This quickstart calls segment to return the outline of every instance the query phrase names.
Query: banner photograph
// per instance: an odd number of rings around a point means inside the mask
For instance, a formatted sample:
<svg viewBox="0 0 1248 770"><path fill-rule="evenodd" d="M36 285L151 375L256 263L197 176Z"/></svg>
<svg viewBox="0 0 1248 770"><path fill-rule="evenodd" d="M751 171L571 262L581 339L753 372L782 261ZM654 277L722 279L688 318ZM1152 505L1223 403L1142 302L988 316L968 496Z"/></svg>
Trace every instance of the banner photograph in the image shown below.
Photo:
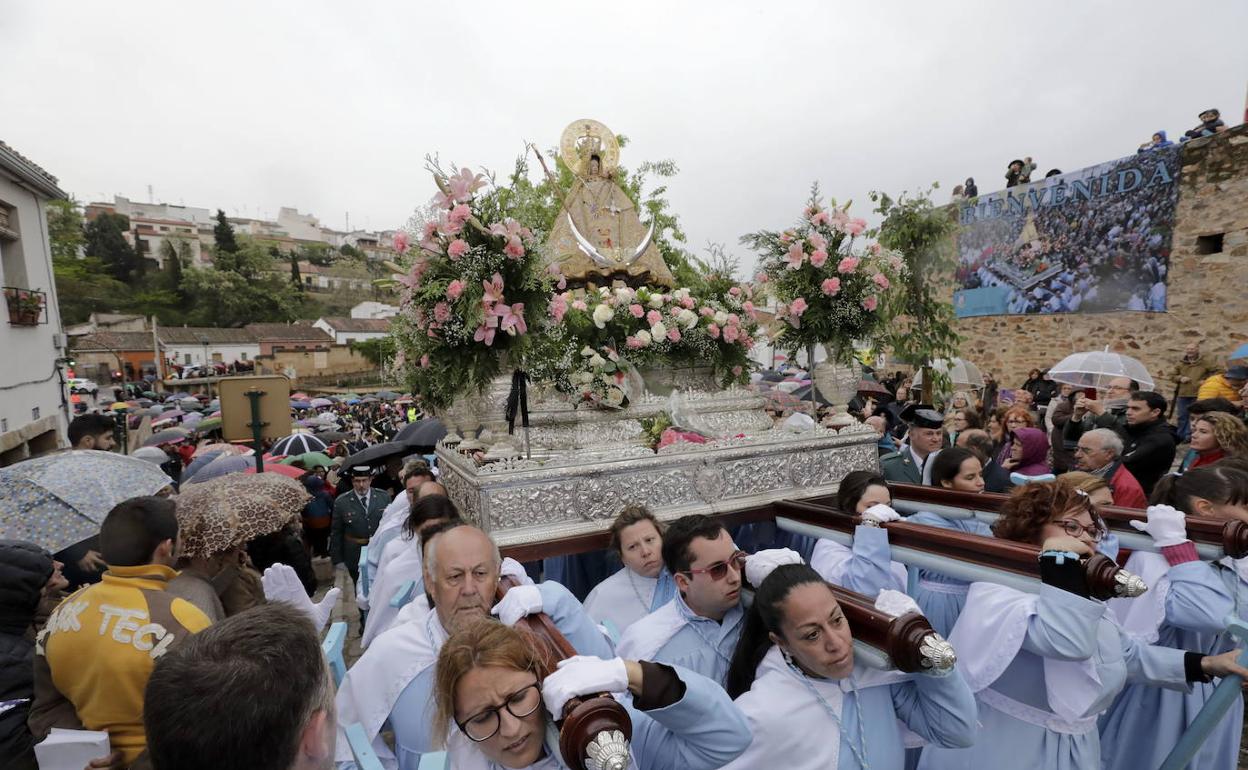
<svg viewBox="0 0 1248 770"><path fill-rule="evenodd" d="M961 204L957 244L959 255L954 303L957 316L1126 311L1165 312L1166 285L1180 169L1180 148L1175 146L1139 154L985 195Z"/></svg>

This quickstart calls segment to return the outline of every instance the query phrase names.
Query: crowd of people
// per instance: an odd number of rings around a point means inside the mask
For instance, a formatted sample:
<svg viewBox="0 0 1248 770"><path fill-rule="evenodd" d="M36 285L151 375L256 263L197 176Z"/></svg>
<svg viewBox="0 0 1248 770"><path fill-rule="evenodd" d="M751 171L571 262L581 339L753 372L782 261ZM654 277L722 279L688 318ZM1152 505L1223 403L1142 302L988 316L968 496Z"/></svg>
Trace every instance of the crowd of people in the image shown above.
<svg viewBox="0 0 1248 770"><path fill-rule="evenodd" d="M609 528L607 551L520 564L504 557L488 533L465 521L427 457L409 449L357 463L409 415L371 403L324 407L339 429L329 450L287 456L307 496L299 521L209 555L187 549L177 506L196 485L207 437L184 438L164 462L189 460L160 495L127 499L107 513L97 537L55 555L31 543L0 541L0 754L17 770L37 767L34 746L56 728L104 731L111 753L90 763L94 768L328 768L356 761L347 728L364 737L383 767L416 770L437 751L455 768L565 768L556 728L569 704L602 692L615 693L632 723L631 755L638 769L756 768L782 761L798 768L1134 768L1158 766L1224 675L1245 675L1222 622L1248 595L1248 573L1238 561L1202 562L1185 529L1186 516L1248 521L1248 431L1242 418L1248 370L1212 361L1194 343L1158 383L1174 386L1179 425L1169 424L1169 399L1123 377L1093 394L1055 382L1039 368L1011 391L986 376L983 386L922 404L901 372L850 406L879 436L880 471L852 471L840 483L834 507L857 518L852 546L694 514L665 522L644 506L624 505ZM1026 544L1039 550L1041 587L1037 595L894 562L886 524L901 521ZM869 597L884 616L920 612L958 651L955 668L906 674L875 670L857 656L839 588ZM1107 504L1147 510L1138 527L1156 546L1127 562L1165 601L1098 601L1091 592L1080 561L1097 552L1116 558L1119 544L1099 514ZM921 510L903 518L892 506L897 483L1008 495L994 524ZM1243 704L1224 717L1191 766L1203 770L1228 770L1237 764ZM358 630L361 655L344 672L330 670L319 638L336 606ZM520 619L544 613L577 654L553 668ZM75 419L70 434L77 449L111 451L115 438L111 417L92 414ZM345 597L312 567L330 564Z"/></svg>

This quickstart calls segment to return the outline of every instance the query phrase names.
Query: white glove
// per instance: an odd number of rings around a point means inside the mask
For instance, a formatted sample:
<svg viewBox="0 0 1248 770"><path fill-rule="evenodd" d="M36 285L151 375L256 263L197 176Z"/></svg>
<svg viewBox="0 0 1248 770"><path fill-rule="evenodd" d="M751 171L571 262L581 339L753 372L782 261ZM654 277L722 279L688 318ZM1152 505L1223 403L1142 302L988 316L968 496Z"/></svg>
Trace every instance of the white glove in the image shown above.
<svg viewBox="0 0 1248 770"><path fill-rule="evenodd" d="M803 564L802 558L797 552L787 548L769 549L760 551L747 557L745 568L745 575L750 584L757 588L775 568L783 565L794 564Z"/></svg>
<svg viewBox="0 0 1248 770"><path fill-rule="evenodd" d="M861 518L865 521L870 521L879 524L901 520L901 516L896 511L886 504L875 504L868 508L861 514Z"/></svg>
<svg viewBox="0 0 1248 770"><path fill-rule="evenodd" d="M339 563L334 566L335 573L338 575L348 575L349 573L345 563Z"/></svg>
<svg viewBox="0 0 1248 770"><path fill-rule="evenodd" d="M533 581L528 575L524 568L520 563L509 557L503 559L500 568L500 575L511 578L521 585L533 585Z"/></svg>
<svg viewBox="0 0 1248 770"><path fill-rule="evenodd" d="M576 656L559 661L557 670L546 677L542 685L542 694L547 710L556 720L562 719L564 707L570 699L581 696L602 693L617 693L626 691L628 687L628 673L623 659L617 657L605 660L594 656Z"/></svg>
<svg viewBox="0 0 1248 770"><path fill-rule="evenodd" d="M890 589L881 589L873 606L880 611L896 617L912 613L922 614L921 610L913 598L902 592Z"/></svg>
<svg viewBox="0 0 1248 770"><path fill-rule="evenodd" d="M543 602L540 590L534 585L519 585L508 590L502 599L491 609L491 614L496 615L504 625L512 626L522 618L531 614L543 612Z"/></svg>
<svg viewBox="0 0 1248 770"><path fill-rule="evenodd" d="M1150 535L1158 547L1163 547L1179 545L1188 541L1186 534L1185 515L1171 506L1165 505L1153 505L1146 508L1147 522L1132 520L1128 523L1135 529Z"/></svg>
<svg viewBox="0 0 1248 770"><path fill-rule="evenodd" d="M318 632L324 628L339 598L341 591L336 587L330 588L320 602L315 604L308 596L293 567L278 563L267 568L262 575L262 584L266 599L271 602L285 602L304 612L312 621Z"/></svg>

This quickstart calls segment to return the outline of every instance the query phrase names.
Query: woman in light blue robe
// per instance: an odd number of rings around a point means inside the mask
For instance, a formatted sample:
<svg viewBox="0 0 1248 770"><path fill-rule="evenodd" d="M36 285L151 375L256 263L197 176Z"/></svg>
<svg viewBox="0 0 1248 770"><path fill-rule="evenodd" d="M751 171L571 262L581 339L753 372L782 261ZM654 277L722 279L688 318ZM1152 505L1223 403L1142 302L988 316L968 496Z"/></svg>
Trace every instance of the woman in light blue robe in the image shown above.
<svg viewBox="0 0 1248 770"><path fill-rule="evenodd" d="M837 508L845 514L862 516L862 523L855 528L853 546L849 547L830 539L818 539L812 551L810 566L830 583L873 598L885 588L904 592L906 587L906 571L904 565L892 562L887 532L878 526L881 522L901 518L891 507L891 493L883 476L873 471L853 471L845 476L840 483L837 495ZM882 519L866 512L876 506L886 509Z"/></svg>
<svg viewBox="0 0 1248 770"><path fill-rule="evenodd" d="M1211 564L1200 561L1190 543L1161 547L1160 555L1136 551L1125 567L1148 582L1151 592L1138 600L1115 600L1110 602L1125 630L1149 643L1211 654L1223 653L1233 648L1232 639L1224 633L1227 614L1243 618L1248 607L1248 559L1227 559ZM1159 767L1215 689L1212 683L1195 683L1191 692L1181 693L1129 684L1100 720L1104 770L1126 770ZM1248 520L1248 474L1214 466L1189 471L1180 476L1164 476L1154 491L1153 500L1176 509L1222 519ZM1187 767L1191 770L1222 770L1238 766L1243 719L1243 701L1238 697Z"/></svg>
<svg viewBox="0 0 1248 770"><path fill-rule="evenodd" d="M1234 662L1234 653L1213 657L1145 644L1125 633L1108 617L1106 604L1089 598L1080 557L1091 554L1103 527L1085 493L1069 485L1046 481L1014 489L993 529L997 537L1041 545L1042 588L1035 596L988 583L974 583L950 640L979 703L980 728L974 746L967 749L924 748L919 770L980 770L1005 766L1015 770L1087 770L1101 767L1101 748L1096 716L1107 709L1128 681L1187 691L1190 682L1207 677L1247 671Z"/></svg>
<svg viewBox="0 0 1248 770"><path fill-rule="evenodd" d="M975 734L976 709L972 693L956 668L939 674L906 675L896 671L876 671L855 663L850 627L827 583L816 571L805 565L791 564L774 568L758 588L730 669L727 689L748 719L753 741L748 750L723 770L742 770L771 767L798 770L901 770L908 738L902 724L924 741L951 747L968 747Z"/></svg>

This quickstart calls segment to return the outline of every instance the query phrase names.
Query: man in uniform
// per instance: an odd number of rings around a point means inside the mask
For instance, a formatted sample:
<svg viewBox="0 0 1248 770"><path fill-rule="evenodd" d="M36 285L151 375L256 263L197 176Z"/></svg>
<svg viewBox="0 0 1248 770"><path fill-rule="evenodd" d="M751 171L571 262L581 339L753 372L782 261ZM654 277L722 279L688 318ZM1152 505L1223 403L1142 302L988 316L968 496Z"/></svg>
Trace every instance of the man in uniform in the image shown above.
<svg viewBox="0 0 1248 770"><path fill-rule="evenodd" d="M359 560L361 548L368 545L370 539L377 529L384 512L391 501L389 492L371 487L372 469L368 466L353 466L349 471L352 487L336 498L333 511L330 540L330 554L332 563L338 568L345 567L354 584L359 578ZM365 618L365 611L361 610L361 627Z"/></svg>
<svg viewBox="0 0 1248 770"><path fill-rule="evenodd" d="M943 425L945 416L929 405L912 403L902 411L900 418L909 425L905 444L896 452L880 457L882 475L889 481L916 484L930 483L930 465L942 446L944 439Z"/></svg>

